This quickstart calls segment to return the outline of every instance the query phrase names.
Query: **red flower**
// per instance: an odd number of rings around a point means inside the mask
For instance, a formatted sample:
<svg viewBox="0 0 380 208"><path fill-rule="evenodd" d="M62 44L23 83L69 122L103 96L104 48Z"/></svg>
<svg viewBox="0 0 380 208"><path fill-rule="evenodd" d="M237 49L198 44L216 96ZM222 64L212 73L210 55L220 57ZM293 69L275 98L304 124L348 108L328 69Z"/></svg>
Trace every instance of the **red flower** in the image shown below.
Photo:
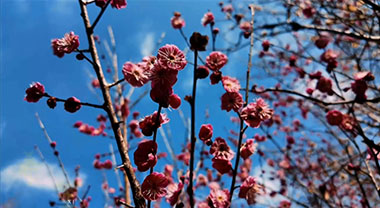
<svg viewBox="0 0 380 208"><path fill-rule="evenodd" d="M223 86L226 91L231 93L234 92L239 92L240 88L241 88L240 83L237 79L227 76L223 76L222 81Z"/></svg>
<svg viewBox="0 0 380 208"><path fill-rule="evenodd" d="M249 205L254 204L256 201L256 195L260 193L260 190L261 186L257 184L256 180L254 177L250 176L248 176L243 183L240 188L239 194L239 198L243 198L246 199Z"/></svg>
<svg viewBox="0 0 380 208"><path fill-rule="evenodd" d="M69 54L79 47L79 36L74 34L74 32L69 32L71 33L66 33L64 37L61 39L54 39L51 41L51 45L52 45L54 55L55 55L61 58L62 57L63 57L65 53Z"/></svg>
<svg viewBox="0 0 380 208"><path fill-rule="evenodd" d="M177 12L175 12L173 17L171 19L171 24L174 29L180 29L184 27L185 26L185 22L183 18L181 18L181 13Z"/></svg>
<svg viewBox="0 0 380 208"><path fill-rule="evenodd" d="M161 127L161 125L166 123L170 121L169 120L166 116L166 114L161 114L159 120L159 124L157 125L155 124L157 117L157 111L152 114L153 115L146 116L143 120L139 122L139 126L145 136L150 136L152 135L155 128L157 128Z"/></svg>
<svg viewBox="0 0 380 208"><path fill-rule="evenodd" d="M239 24L241 25L239 25L240 29L245 33L249 33L250 34L252 32L253 28L250 22L246 21Z"/></svg>
<svg viewBox="0 0 380 208"><path fill-rule="evenodd" d="M142 86L149 81L149 77L147 71L146 71L135 64L134 64L130 62L126 62L123 66L123 68L122 72L124 75L126 81L134 87L140 87Z"/></svg>
<svg viewBox="0 0 380 208"><path fill-rule="evenodd" d="M326 115L327 122L331 125L340 125L342 123L343 119L343 115L340 111L336 110L330 110Z"/></svg>
<svg viewBox="0 0 380 208"><path fill-rule="evenodd" d="M64 104L64 109L69 112L72 113L76 112L77 111L81 108L81 105L80 100L74 97L71 97L67 99Z"/></svg>
<svg viewBox="0 0 380 208"><path fill-rule="evenodd" d="M212 85L219 83L222 79L222 73L219 71L214 71L210 76L210 80Z"/></svg>
<svg viewBox="0 0 380 208"><path fill-rule="evenodd" d="M177 77L178 71L174 70L169 70L165 68L164 69L161 65L155 64L150 73L150 80L152 81L151 86L153 88L157 87L160 88L164 86L172 87L176 82L177 81Z"/></svg>
<svg viewBox="0 0 380 208"><path fill-rule="evenodd" d="M220 137L217 137L211 146L210 150L210 154L212 154L213 155L215 159L230 160L232 160L234 156L234 153L230 148L224 139Z"/></svg>
<svg viewBox="0 0 380 208"><path fill-rule="evenodd" d="M264 40L266 41L263 41L262 45L263 49L263 51L268 51L270 46L270 42L268 40Z"/></svg>
<svg viewBox="0 0 380 208"><path fill-rule="evenodd" d="M104 169L108 169L108 170L112 169L113 165L111 161L110 160L106 160L103 164L102 162L102 166Z"/></svg>
<svg viewBox="0 0 380 208"><path fill-rule="evenodd" d="M207 78L207 77L209 74L209 70L206 66L202 65L200 67L199 65L196 72L196 76L198 79L202 79Z"/></svg>
<svg viewBox="0 0 380 208"><path fill-rule="evenodd" d="M127 4L126 0L111 0L111 3L110 3L113 8L120 9L126 8Z"/></svg>
<svg viewBox="0 0 380 208"><path fill-rule="evenodd" d="M214 208L229 208L230 206L229 198L230 196L229 191L227 190L212 189L207 199L209 203L210 206Z"/></svg>
<svg viewBox="0 0 380 208"><path fill-rule="evenodd" d="M152 167L154 167L157 162L157 155L156 157L157 149L157 143L151 140L144 140L138 144L138 147L134 153L134 162L140 172L144 172L148 170Z"/></svg>
<svg viewBox="0 0 380 208"><path fill-rule="evenodd" d="M179 107L181 104L181 99L178 95L174 94L171 94L169 97L169 105L174 109L180 108Z"/></svg>
<svg viewBox="0 0 380 208"><path fill-rule="evenodd" d="M142 194L145 199L153 201L163 197L165 196L167 192L165 188L169 185L169 181L165 176L164 174L153 172L153 173L147 176L144 180L141 187Z"/></svg>
<svg viewBox="0 0 380 208"><path fill-rule="evenodd" d="M228 59L226 55L221 52L217 51L213 51L215 52L211 52L209 56L206 57L206 66L213 71L219 71L228 61Z"/></svg>
<svg viewBox="0 0 380 208"><path fill-rule="evenodd" d="M254 139L247 139L246 143L243 144L240 149L241 156L244 160L248 158L254 153L255 153L257 147L257 143L254 142Z"/></svg>
<svg viewBox="0 0 380 208"><path fill-rule="evenodd" d="M320 36L319 36L317 40L316 38L315 44L319 49L323 49L329 44L330 40L330 38L329 33L325 32L321 32Z"/></svg>
<svg viewBox="0 0 380 208"><path fill-rule="evenodd" d="M203 26L207 26L207 24L214 24L214 18L215 20L213 13L211 12L207 12L207 14L206 12L201 20L201 22Z"/></svg>
<svg viewBox="0 0 380 208"><path fill-rule="evenodd" d="M318 81L316 87L319 91L324 93L328 93L328 95L332 95L333 93L332 87L332 83L331 79L327 78L322 76Z"/></svg>
<svg viewBox="0 0 380 208"><path fill-rule="evenodd" d="M291 202L290 202L286 200L282 200L279 205L279 208L290 208L291 206Z"/></svg>
<svg viewBox="0 0 380 208"><path fill-rule="evenodd" d="M159 49L158 51L157 60L161 67L169 70L173 70L177 71L181 70L186 66L187 62L184 53L176 46L167 44Z"/></svg>
<svg viewBox="0 0 380 208"><path fill-rule="evenodd" d="M269 108L269 107L262 98L259 98L255 103L251 103L246 106L246 107L242 109L241 116L245 123L249 126L253 128L255 128L259 127L260 123L271 118L273 114L273 110Z"/></svg>
<svg viewBox="0 0 380 208"><path fill-rule="evenodd" d="M214 168L221 174L229 173L232 169L232 165L230 161L230 160L223 159L219 159L213 158L212 161L212 167Z"/></svg>
<svg viewBox="0 0 380 208"><path fill-rule="evenodd" d="M234 110L236 112L238 112L241 107L242 107L244 102L242 96L239 92L231 92L233 93L226 92L226 93L222 95L221 99L222 105L221 103L221 108L222 110L226 110L228 113L231 109Z"/></svg>
<svg viewBox="0 0 380 208"><path fill-rule="evenodd" d="M172 183L168 185L167 189L168 193L166 197L166 201L172 206L174 206L177 202L181 193L182 190L184 186L181 182L178 184Z"/></svg>
<svg viewBox="0 0 380 208"><path fill-rule="evenodd" d="M43 96L45 92L44 86L41 83L37 82L36 83L32 83L29 88L27 88L25 92L26 94L25 98L23 99L26 100L28 102L38 102Z"/></svg>
<svg viewBox="0 0 380 208"><path fill-rule="evenodd" d="M209 144L211 143L211 139L213 134L213 126L210 124L203 124L200 129L199 134L199 139L201 139L204 143Z"/></svg>

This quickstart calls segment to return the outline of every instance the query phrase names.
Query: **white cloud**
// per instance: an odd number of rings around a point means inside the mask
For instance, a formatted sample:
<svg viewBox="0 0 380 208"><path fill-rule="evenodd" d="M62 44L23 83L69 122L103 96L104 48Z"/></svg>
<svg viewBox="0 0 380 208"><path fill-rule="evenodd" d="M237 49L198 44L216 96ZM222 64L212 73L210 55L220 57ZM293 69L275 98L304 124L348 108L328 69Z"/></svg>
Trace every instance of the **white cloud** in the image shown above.
<svg viewBox="0 0 380 208"><path fill-rule="evenodd" d="M150 32L146 34L141 46L140 51L140 52L143 57L151 55L154 49L155 45L154 37L154 33Z"/></svg>
<svg viewBox="0 0 380 208"><path fill-rule="evenodd" d="M15 163L8 166L1 171L1 185L7 190L17 185L27 186L32 188L46 190L51 191L55 191L55 187L53 182L44 163L37 159L32 157L20 160ZM48 163L58 187L60 192L67 185L63 174L61 170L58 165ZM83 180L86 177L82 177Z"/></svg>

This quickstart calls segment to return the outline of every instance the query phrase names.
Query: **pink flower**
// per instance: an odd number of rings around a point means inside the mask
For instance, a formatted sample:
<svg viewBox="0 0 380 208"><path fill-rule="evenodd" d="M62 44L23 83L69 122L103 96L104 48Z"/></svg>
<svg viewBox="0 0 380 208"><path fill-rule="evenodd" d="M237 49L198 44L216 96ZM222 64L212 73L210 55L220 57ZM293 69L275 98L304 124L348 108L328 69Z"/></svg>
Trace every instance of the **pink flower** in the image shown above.
<svg viewBox="0 0 380 208"><path fill-rule="evenodd" d="M28 102L37 102L42 98L45 93L45 89L43 85L41 83L37 82L33 83L32 83L29 88L27 88L25 92L26 94L25 98L23 99L26 100Z"/></svg>
<svg viewBox="0 0 380 208"><path fill-rule="evenodd" d="M142 140L138 145L138 147L134 153L134 162L140 172L144 172L148 170L152 167L154 167L157 162L157 155L156 157L157 149L157 143L151 140Z"/></svg>
<svg viewBox="0 0 380 208"><path fill-rule="evenodd" d="M161 67L169 70L173 70L177 71L181 70L185 67L187 63L186 58L183 52L176 46L167 44L159 49L158 51L157 60Z"/></svg>
<svg viewBox="0 0 380 208"><path fill-rule="evenodd" d="M165 176L165 175L161 173L153 172L153 173L147 176L144 180L141 186L141 188L142 194L145 199L153 201L163 197L165 196L167 192L165 188L169 185L169 181Z"/></svg>
<svg viewBox="0 0 380 208"><path fill-rule="evenodd" d="M245 198L247 201L249 205L254 204L256 201L256 195L260 193L261 186L258 184L257 183L255 178L251 176L248 176L243 183L240 188L239 194L239 198Z"/></svg>
<svg viewBox="0 0 380 208"><path fill-rule="evenodd" d="M347 131L351 132L353 133L357 125L356 126L356 122L355 119L350 116L346 114L344 114L343 117L343 119L341 123L340 122L340 127Z"/></svg>
<svg viewBox="0 0 380 208"><path fill-rule="evenodd" d="M110 3L113 8L120 9L126 8L127 4L126 0L111 0L111 3Z"/></svg>
<svg viewBox="0 0 380 208"><path fill-rule="evenodd" d="M232 92L239 92L240 88L241 88L240 83L237 79L227 76L223 76L222 81L223 86L226 91L231 93Z"/></svg>
<svg viewBox="0 0 380 208"><path fill-rule="evenodd" d="M232 13L234 9L233 8L232 4L230 4L223 6L222 11L223 12L228 13Z"/></svg>
<svg viewBox="0 0 380 208"><path fill-rule="evenodd" d="M134 87L140 87L142 86L149 81L149 77L147 71L146 71L135 64L134 64L131 62L127 62L123 65L123 69L122 72L124 75L126 81Z"/></svg>
<svg viewBox="0 0 380 208"><path fill-rule="evenodd" d="M226 93L222 95L221 100L222 101L221 108L222 110L226 110L228 113L231 109L234 110L236 112L238 112L241 107L243 106L244 102L242 96L239 92L231 92L233 93L226 92Z"/></svg>
<svg viewBox="0 0 380 208"><path fill-rule="evenodd" d="M168 193L166 197L166 201L172 206L174 206L177 202L181 193L182 190L184 186L182 183L177 184L173 183L172 183L168 185L167 189Z"/></svg>
<svg viewBox="0 0 380 208"><path fill-rule="evenodd" d="M61 39L54 39L51 41L51 45L52 45L54 55L55 55L61 58L62 57L63 57L65 53L69 54L79 47L79 36L74 34L74 32L69 32L71 33L66 33L64 37Z"/></svg>
<svg viewBox="0 0 380 208"><path fill-rule="evenodd" d="M81 105L80 100L74 97L71 97L67 99L64 104L64 109L69 112L72 113L76 112L77 111L81 108Z"/></svg>
<svg viewBox="0 0 380 208"><path fill-rule="evenodd" d="M201 22L203 26L207 26L209 24L214 24L214 18L215 20L213 13L211 12L207 12L207 14L206 12L201 20Z"/></svg>
<svg viewBox="0 0 380 208"><path fill-rule="evenodd" d="M253 29L253 28L250 22L246 21L239 24L241 25L239 26L242 31L246 33L251 33Z"/></svg>
<svg viewBox="0 0 380 208"><path fill-rule="evenodd" d="M220 174L224 174L229 173L232 169L232 165L230 161L225 159L219 159L213 158L212 161L212 167L216 169Z"/></svg>
<svg viewBox="0 0 380 208"><path fill-rule="evenodd" d="M209 144L211 143L211 139L213 134L213 126L210 124L203 124L200 129L199 134L199 139L201 139L204 143Z"/></svg>
<svg viewBox="0 0 380 208"><path fill-rule="evenodd" d="M217 51L213 51L215 52L211 52L209 56L206 57L206 66L213 71L219 71L228 61L228 59L226 55L221 52Z"/></svg>
<svg viewBox="0 0 380 208"><path fill-rule="evenodd" d="M155 124L157 119L157 111L156 111L151 115L147 116L142 120L139 122L139 126L145 136L150 136L152 135L154 130L157 128L161 127L161 125L166 123L170 121L169 120L166 116L166 114L161 114L159 120L159 124L157 125Z"/></svg>
<svg viewBox="0 0 380 208"><path fill-rule="evenodd" d="M343 115L340 111L336 110L330 110L326 115L327 122L331 125L340 125L342 123L343 119Z"/></svg>
<svg viewBox="0 0 380 208"><path fill-rule="evenodd" d="M225 189L225 190L212 189L207 199L212 206L212 207L217 208L229 208L230 206L229 198L230 196L229 191Z"/></svg>
<svg viewBox="0 0 380 208"><path fill-rule="evenodd" d="M184 27L185 26L185 22L183 18L181 17L181 13L177 12L175 12L173 17L171 19L171 24L174 29L180 29Z"/></svg>
<svg viewBox="0 0 380 208"><path fill-rule="evenodd" d="M331 49L328 49L327 51L323 53L320 57L321 61L327 63L328 65L326 70L330 72L333 69L337 67L338 65L337 59L339 55L338 53Z"/></svg>
<svg viewBox="0 0 380 208"><path fill-rule="evenodd" d="M253 128L255 128L259 127L260 123L271 118L273 114L273 110L269 108L269 107L262 98L259 98L255 103L251 103L246 106L246 107L242 109L241 116L245 123L249 126Z"/></svg>
<svg viewBox="0 0 380 208"><path fill-rule="evenodd" d="M177 159L181 161L183 161L183 163L187 166L188 166L190 161L190 157L191 157L189 152L185 151L187 152L183 152L178 155L177 154Z"/></svg>
<svg viewBox="0 0 380 208"><path fill-rule="evenodd" d="M243 144L240 149L241 156L244 160L248 158L254 153L255 153L255 152L257 148L257 143L254 142L254 139L247 139L246 143Z"/></svg>
<svg viewBox="0 0 380 208"><path fill-rule="evenodd" d="M230 148L224 139L220 137L217 137L211 146L210 150L210 154L212 154L216 160L217 159L228 160L228 161L233 159L234 155L234 153Z"/></svg>
<svg viewBox="0 0 380 208"><path fill-rule="evenodd" d="M169 70L165 68L164 68L160 65L156 64L152 69L150 72L151 87L153 88L157 87L160 88L163 86L171 87L176 83L178 71L174 70Z"/></svg>

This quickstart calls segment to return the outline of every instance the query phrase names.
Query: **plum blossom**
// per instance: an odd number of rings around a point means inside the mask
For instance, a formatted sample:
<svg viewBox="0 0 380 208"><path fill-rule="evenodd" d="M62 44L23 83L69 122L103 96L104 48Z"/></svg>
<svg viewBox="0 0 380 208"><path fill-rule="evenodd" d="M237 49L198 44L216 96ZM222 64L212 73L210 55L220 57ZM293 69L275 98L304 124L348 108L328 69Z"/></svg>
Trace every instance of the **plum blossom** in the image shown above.
<svg viewBox="0 0 380 208"><path fill-rule="evenodd" d="M247 159L248 158L253 154L254 154L257 148L257 143L254 142L254 139L247 139L246 143L243 144L240 149L241 156L243 159Z"/></svg>
<svg viewBox="0 0 380 208"><path fill-rule="evenodd" d="M203 141L204 143L208 144L212 143L211 139L213 134L213 126L210 124L203 124L200 129L199 134L199 139Z"/></svg>
<svg viewBox="0 0 380 208"><path fill-rule="evenodd" d="M249 126L253 128L258 128L261 122L267 120L271 118L273 114L273 110L269 108L269 107L262 98L258 98L255 103L249 103L246 107L242 109L241 116L245 123Z"/></svg>
<svg viewBox="0 0 380 208"><path fill-rule="evenodd" d="M206 12L201 20L201 22L203 26L207 26L209 24L214 24L214 18L215 20L213 13L211 12L207 12L207 14Z"/></svg>
<svg viewBox="0 0 380 208"><path fill-rule="evenodd" d="M251 176L248 176L244 181L240 188L239 194L239 198L243 198L246 199L249 205L254 204L256 201L256 195L260 193L261 187L259 184L257 184L256 178Z"/></svg>
<svg viewBox="0 0 380 208"><path fill-rule="evenodd" d="M176 46L167 44L159 49L158 51L157 60L161 67L169 70L173 70L177 71L181 70L186 66L187 62L184 53Z"/></svg>
<svg viewBox="0 0 380 208"><path fill-rule="evenodd" d="M224 174L229 173L232 169L232 165L230 161L225 159L221 159L213 158L212 161L212 167L216 169L220 174Z"/></svg>
<svg viewBox="0 0 380 208"><path fill-rule="evenodd" d="M340 125L342 123L343 119L343 115L340 111L336 110L331 110L327 112L326 116L327 122L331 125Z"/></svg>
<svg viewBox="0 0 380 208"><path fill-rule="evenodd" d="M174 109L180 108L179 107L181 104L181 98L176 94L171 94L169 97L169 105Z"/></svg>
<svg viewBox="0 0 380 208"><path fill-rule="evenodd" d="M155 111L152 115L146 116L144 119L139 122L139 126L142 132L145 136L150 136L152 135L154 130L157 128L161 127L161 125L166 123L170 121L169 120L166 116L166 114L160 114L159 123L160 124L156 125L157 115L157 111Z"/></svg>
<svg viewBox="0 0 380 208"><path fill-rule="evenodd" d="M221 96L221 108L222 110L226 110L228 113L230 110L234 110L236 112L238 112L241 107L243 106L244 102L242 96L239 92L233 92L231 93L227 92Z"/></svg>
<svg viewBox="0 0 380 208"><path fill-rule="evenodd" d="M148 170L152 167L154 167L157 162L157 155L156 157L157 149L157 143L151 140L142 140L138 145L138 147L134 153L134 162L140 172L144 172Z"/></svg>
<svg viewBox="0 0 380 208"><path fill-rule="evenodd" d="M74 34L74 32L69 32L71 33L66 33L63 38L59 39L53 39L51 42L51 47L52 45L54 55L58 56L59 58L63 57L65 53L68 54L69 54L75 50L79 47L79 36Z"/></svg>
<svg viewBox="0 0 380 208"><path fill-rule="evenodd" d="M123 65L123 69L122 71L124 75L126 81L134 87L140 87L142 86L149 81L149 77L147 71L146 71L135 64L131 62L127 62Z"/></svg>
<svg viewBox="0 0 380 208"><path fill-rule="evenodd" d="M167 194L166 188L169 183L169 181L165 176L164 174L156 172L153 172L153 173L147 176L144 180L141 186L141 190L142 194L145 199L153 201L163 197Z"/></svg>
<svg viewBox="0 0 380 208"><path fill-rule="evenodd" d="M233 159L234 155L234 153L230 148L227 143L223 138L219 137L215 139L215 140L211 146L210 150L210 154L212 154L216 160L217 159L227 160L229 161Z"/></svg>
<svg viewBox="0 0 380 208"><path fill-rule="evenodd" d="M177 12L174 12L174 15L171 19L171 24L174 29L180 29L184 27L185 26L185 22L183 18L181 17L181 13Z"/></svg>
<svg viewBox="0 0 380 208"><path fill-rule="evenodd" d="M226 91L230 93L235 92L239 92L240 88L241 88L240 83L237 79L227 76L223 76L222 81L223 86Z"/></svg>
<svg viewBox="0 0 380 208"><path fill-rule="evenodd" d="M221 52L217 51L213 51L215 52L211 52L209 56L206 57L206 65L210 70L215 71L219 71L228 61L228 59L226 55Z"/></svg>
<svg viewBox="0 0 380 208"><path fill-rule="evenodd" d="M229 208L230 206L230 204L229 199L230 195L228 190L212 189L207 199L209 203L210 206L211 204L213 208Z"/></svg>
<svg viewBox="0 0 380 208"><path fill-rule="evenodd" d="M71 97L67 99L64 104L64 109L69 112L72 113L76 112L77 111L81 108L81 105L80 100L75 97Z"/></svg>
<svg viewBox="0 0 380 208"><path fill-rule="evenodd" d="M318 83L317 81L316 90L317 88L320 92L327 93L329 95L333 95L332 84L332 83L331 79L321 76L323 77L319 78Z"/></svg>
<svg viewBox="0 0 380 208"><path fill-rule="evenodd" d="M176 183L172 183L168 185L167 190L168 193L166 197L166 201L172 206L173 206L177 203L182 190L184 186L181 182L177 184Z"/></svg>
<svg viewBox="0 0 380 208"><path fill-rule="evenodd" d="M25 92L26 94L25 98L23 99L26 100L28 102L37 102L42 98L45 93L45 89L43 85L41 83L37 82L33 83L32 83L29 88L27 88Z"/></svg>
<svg viewBox="0 0 380 208"><path fill-rule="evenodd" d="M126 0L111 0L111 4L112 8L121 9L126 8L127 4Z"/></svg>

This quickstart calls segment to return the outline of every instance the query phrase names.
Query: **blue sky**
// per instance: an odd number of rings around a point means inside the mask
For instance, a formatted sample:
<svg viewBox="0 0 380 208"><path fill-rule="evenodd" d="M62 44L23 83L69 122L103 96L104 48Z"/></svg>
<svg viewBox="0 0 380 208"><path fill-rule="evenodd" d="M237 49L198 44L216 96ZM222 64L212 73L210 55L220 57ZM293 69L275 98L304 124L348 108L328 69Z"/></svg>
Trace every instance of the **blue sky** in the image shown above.
<svg viewBox="0 0 380 208"><path fill-rule="evenodd" d="M54 38L61 38L66 32L73 31L80 36L81 49L86 47L87 42L79 12L79 6L76 0L2 0L1 5L1 27L0 116L0 159L1 179L0 204L13 204L17 207L48 207L48 200L56 200L55 193L47 176L46 170L34 150L34 145L38 145L59 181L63 179L48 143L45 139L34 115L38 112L53 140L57 141L57 147L70 177L74 178L74 169L76 165L81 165L81 175L84 180L84 186L78 193L82 193L88 184L92 185L89 195L93 197L92 207L101 207L106 200L99 187L103 177L101 171L95 171L92 165L95 154L109 152L108 147L110 143L116 148L114 141L106 138L85 136L71 126L78 120L97 126L96 117L102 111L84 107L75 114L64 112L62 102L53 110L47 107L44 99L34 105L23 101L26 88L34 81L44 83L47 93L61 98L76 97L82 101L101 104L98 98L100 92L93 93L88 89L94 73L87 62L76 60L73 54L67 55L63 58L58 58L51 53L50 41ZM96 29L96 33L102 38L108 39L107 26L112 26L117 43L118 62L119 66L128 61L137 62L152 49L164 31L166 35L161 45L168 43L175 44L181 49L185 49L186 45L178 32L171 28L170 21L174 11L181 12L186 21L185 33L188 37L194 30L209 35L209 27L205 28L199 23L203 15L210 8L216 15L217 19L222 17L216 1L180 1L168 0L164 1L148 0L138 1L130 0L126 9L120 10L108 9ZM224 93L221 85L209 86L208 79L199 81L197 116L197 127L205 121L204 116L205 109L209 109L211 117L207 122L211 123L220 136L226 136L230 127L229 114L220 111L220 96ZM169 109L168 114L172 121L168 125L173 133L170 141L177 154L182 147L177 141L184 141L185 137L183 125L177 112ZM247 48L244 52L231 55L229 64L222 70L226 74L242 78L247 65ZM191 93L192 66L188 65L179 75L179 79L174 89L182 98ZM137 108L143 116L149 114L157 109L157 105L146 97ZM110 181L110 185L116 187L116 182L112 171L108 171L106 175ZM189 115L189 105L183 101L181 108L186 116ZM167 151L159 135L159 153ZM98 7L90 6L89 10L93 18L98 11ZM156 167L159 172L167 161L161 160ZM144 91L144 89L136 89L132 99ZM138 173L141 182L145 174ZM205 58L208 52L204 52L200 54ZM136 146L136 141L132 141L131 146ZM218 40L217 47L222 46ZM106 68L107 64L103 62L103 67ZM187 57L192 60L190 53Z"/></svg>

